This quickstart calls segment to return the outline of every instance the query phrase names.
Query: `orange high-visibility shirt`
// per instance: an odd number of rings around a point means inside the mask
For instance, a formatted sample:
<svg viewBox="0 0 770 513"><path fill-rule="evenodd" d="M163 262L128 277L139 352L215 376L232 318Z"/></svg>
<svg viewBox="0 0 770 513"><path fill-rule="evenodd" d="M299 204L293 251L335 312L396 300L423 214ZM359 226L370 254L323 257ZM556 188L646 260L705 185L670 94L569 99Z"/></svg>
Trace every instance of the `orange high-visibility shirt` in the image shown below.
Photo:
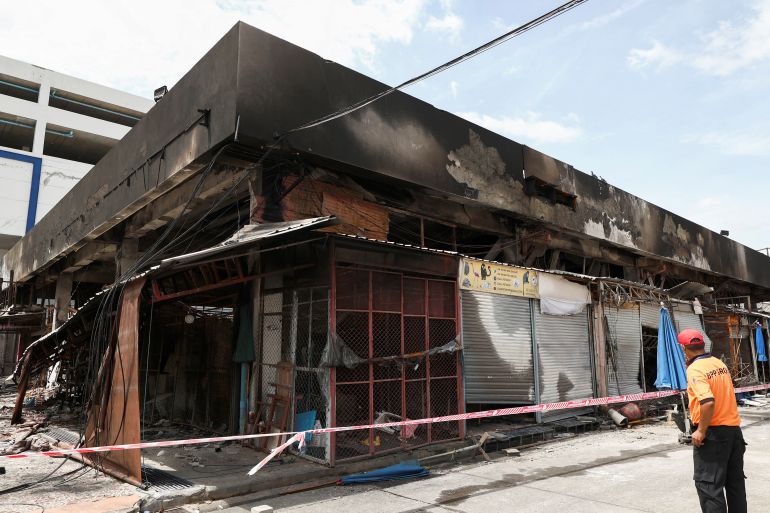
<svg viewBox="0 0 770 513"><path fill-rule="evenodd" d="M704 355L695 359L687 368L688 394L692 422L699 425L701 416L701 402L710 399L714 400L714 413L710 422L710 426L739 426L741 421L738 412L734 388L729 371L723 362L719 359L709 355Z"/></svg>

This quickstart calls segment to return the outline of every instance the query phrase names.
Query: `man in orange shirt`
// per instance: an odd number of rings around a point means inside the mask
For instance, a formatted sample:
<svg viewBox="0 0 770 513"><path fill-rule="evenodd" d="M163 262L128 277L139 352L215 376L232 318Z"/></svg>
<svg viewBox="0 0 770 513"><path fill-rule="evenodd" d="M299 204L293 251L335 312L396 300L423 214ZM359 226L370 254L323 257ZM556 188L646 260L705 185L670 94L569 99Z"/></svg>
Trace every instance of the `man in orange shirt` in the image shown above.
<svg viewBox="0 0 770 513"><path fill-rule="evenodd" d="M741 430L734 388L729 371L722 361L705 352L704 336L697 330L685 329L677 337L684 350L687 361L687 374L689 406L694 429L692 440L694 447L694 480L702 511L707 513L747 513L743 459L746 445Z"/></svg>

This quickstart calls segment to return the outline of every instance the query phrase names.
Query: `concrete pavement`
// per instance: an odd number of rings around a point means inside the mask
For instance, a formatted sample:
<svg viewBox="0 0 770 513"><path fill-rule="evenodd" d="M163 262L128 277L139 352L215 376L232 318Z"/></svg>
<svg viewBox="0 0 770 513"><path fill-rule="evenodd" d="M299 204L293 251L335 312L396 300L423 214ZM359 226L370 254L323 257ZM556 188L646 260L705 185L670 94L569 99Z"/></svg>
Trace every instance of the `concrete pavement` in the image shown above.
<svg viewBox="0 0 770 513"><path fill-rule="evenodd" d="M520 457L501 457L490 463L461 466L437 472L429 478L392 485L332 487L269 499L221 510L227 513L247 513L252 505L269 504L279 513L405 513L428 512L434 513L549 512L562 510L591 513L630 512L680 513L700 511L692 479L692 447L676 444L678 430L671 425L658 424L614 432L600 432L523 451ZM745 437L749 445L745 465L749 512L770 512L770 423L762 420L761 411L744 412Z"/></svg>

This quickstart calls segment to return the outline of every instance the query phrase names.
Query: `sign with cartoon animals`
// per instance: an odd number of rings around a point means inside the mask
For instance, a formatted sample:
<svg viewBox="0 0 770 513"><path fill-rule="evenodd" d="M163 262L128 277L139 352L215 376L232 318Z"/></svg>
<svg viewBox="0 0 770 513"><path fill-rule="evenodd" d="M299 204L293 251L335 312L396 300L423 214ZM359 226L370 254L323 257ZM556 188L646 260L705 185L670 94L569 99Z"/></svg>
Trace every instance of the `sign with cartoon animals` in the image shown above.
<svg viewBox="0 0 770 513"><path fill-rule="evenodd" d="M538 287L539 275L538 271L472 259L462 258L460 262L459 277L460 288L466 290L472 290L507 295L539 298Z"/></svg>

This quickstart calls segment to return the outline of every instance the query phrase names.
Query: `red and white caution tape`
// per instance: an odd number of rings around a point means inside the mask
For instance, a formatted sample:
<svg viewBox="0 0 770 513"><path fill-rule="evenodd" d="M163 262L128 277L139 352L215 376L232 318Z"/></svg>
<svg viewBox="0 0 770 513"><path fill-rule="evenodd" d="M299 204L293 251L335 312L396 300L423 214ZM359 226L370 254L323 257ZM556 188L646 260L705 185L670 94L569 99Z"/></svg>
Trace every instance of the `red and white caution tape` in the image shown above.
<svg viewBox="0 0 770 513"><path fill-rule="evenodd" d="M289 446L296 442L299 442L301 448L305 443L305 432L298 432L283 444L271 450L270 454L262 460L248 472L248 475L254 475L258 471L277 455L279 454Z"/></svg>
<svg viewBox="0 0 770 513"><path fill-rule="evenodd" d="M144 449L162 447L168 447L234 441L279 436L287 436L296 434L296 432L281 432L279 433L266 433L246 435L235 435L215 437L149 442L92 447L88 447L71 449L64 449L53 451L30 452L11 455L0 455L1 458L13 459L17 459L40 456L55 457L61 457L73 454L84 454L139 449Z"/></svg>
<svg viewBox="0 0 770 513"><path fill-rule="evenodd" d="M751 392L761 390L765 390L769 388L770 388L770 384L759 384L761 385L757 385L742 387L735 389L735 392L738 393Z"/></svg>
<svg viewBox="0 0 770 513"><path fill-rule="evenodd" d="M262 461L249 471L249 475L253 475L276 456L294 443L304 444L306 435L392 427L409 426L516 415L531 413L537 413L656 399L678 395L681 391L668 390L599 398L591 398L552 403L547 403L449 415L438 417L373 424L324 428L298 432L288 432L241 435L149 442L70 449L52 451L30 452L12 455L4 455L0 457L10 459L17 459L33 457L61 457L73 454L83 454L138 449L179 446L232 441L279 436L291 436L288 440L274 449ZM763 384L734 389L736 393L751 392L770 388L770 384Z"/></svg>

